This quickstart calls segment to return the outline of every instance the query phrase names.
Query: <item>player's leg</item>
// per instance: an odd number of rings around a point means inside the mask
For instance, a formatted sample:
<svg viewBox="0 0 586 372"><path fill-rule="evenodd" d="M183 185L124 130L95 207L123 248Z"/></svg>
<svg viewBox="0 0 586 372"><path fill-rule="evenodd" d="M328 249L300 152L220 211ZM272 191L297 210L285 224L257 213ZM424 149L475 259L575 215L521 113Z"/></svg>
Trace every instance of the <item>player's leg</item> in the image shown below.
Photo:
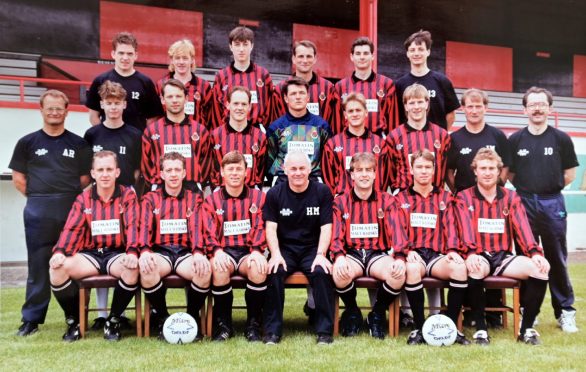
<svg viewBox="0 0 586 372"><path fill-rule="evenodd" d="M399 275L392 274L391 270L394 260L390 255L382 255L377 260L372 262L367 268L367 275L382 281L381 285L378 290L376 300L371 312L369 314L367 319L370 330L371 336L380 339L384 339L385 335L384 326L386 311L400 293L405 281L405 274Z"/></svg>
<svg viewBox="0 0 586 372"><path fill-rule="evenodd" d="M191 315L196 321L199 326L200 323L200 310L204 304L210 290L212 271L197 273L194 271L193 260L193 255L189 253L178 258L175 264L175 272L180 276L191 281L186 293L187 297L187 313ZM198 333L196 337L199 341L203 338L200 330L198 327Z"/></svg>
<svg viewBox="0 0 586 372"><path fill-rule="evenodd" d="M415 262L406 262L406 273L405 292L409 301L409 302L413 316L415 329L420 333L425 320L424 305L425 298L424 293L422 279L425 275L425 263L421 257ZM411 333L408 343L411 344L421 343L421 336L415 341L411 335L414 336L417 334Z"/></svg>
<svg viewBox="0 0 586 372"><path fill-rule="evenodd" d="M212 270L212 284L211 289L214 303L213 308L213 333L212 340L217 341L224 341L233 336L232 317L233 292L230 280L236 268L236 264L233 257L224 251L229 258L228 262L221 265L219 265L215 256L210 259Z"/></svg>
<svg viewBox="0 0 586 372"><path fill-rule="evenodd" d="M118 254L113 257L107 262L106 267L107 272L118 279L114 291L110 312L104 326L104 338L110 341L118 341L121 337L120 328L121 330L121 318L123 313L134 296L139 287L138 283L139 273L138 266L133 269L127 268L122 262L125 254Z"/></svg>
<svg viewBox="0 0 586 372"><path fill-rule="evenodd" d="M333 266L333 279L335 290L345 306L345 309L340 317L341 333L343 337L352 337L357 335L362 327L363 319L361 311L357 304L356 298L357 292L354 281L357 278L363 276L364 272L363 265L349 255L346 255L345 261L348 271L348 277L343 277L336 273L340 271L343 260L337 260Z"/></svg>
<svg viewBox="0 0 586 372"><path fill-rule="evenodd" d="M77 254L66 258L62 266L56 269L50 269L49 273L51 284L51 288L58 302L63 309L68 327L67 331L63 336L63 340L68 341L77 341L81 336L79 329L79 290L78 286L74 280L98 274L98 268L81 254Z"/></svg>
<svg viewBox="0 0 586 372"><path fill-rule="evenodd" d="M172 270L171 262L167 257L157 253L152 253L152 257L154 261L155 269L147 272L139 260L140 278L140 282L144 292L152 307L160 317L161 325L169 315L166 302L166 290L161 279L170 274Z"/></svg>
<svg viewBox="0 0 586 372"><path fill-rule="evenodd" d="M261 336L262 308L264 303L267 287L267 273L260 270L260 267L267 267L266 258L262 255L256 255L255 259L251 261L250 255L246 255L241 261L238 270L241 275L247 278L247 285L245 291L245 299L247 310L247 316L245 336L248 341L261 341ZM258 263L254 260L259 260L263 261Z"/></svg>
<svg viewBox="0 0 586 372"><path fill-rule="evenodd" d="M263 309L263 321L264 335L263 342L266 344L274 344L279 343L282 336L283 314L285 296L284 285L285 278L291 273L298 269L297 256L295 253L281 246L280 252L287 265L287 271L281 264L275 273L269 273L267 281L268 285L265 301L265 305Z"/></svg>
<svg viewBox="0 0 586 372"><path fill-rule="evenodd" d="M521 305L524 309L520 332L521 335L525 335L525 331L532 328L536 317L539 313L547 289L548 279L548 273L542 273L532 259L525 256L512 256L502 264L495 273L507 277L523 280L523 284L526 288L521 297ZM533 341L528 343L538 343L537 335L532 335ZM500 272L498 270L502 268Z"/></svg>
<svg viewBox="0 0 586 372"><path fill-rule="evenodd" d="M440 256L428 263L427 272L432 276L440 279L449 281L449 286L447 300L447 311L446 315L457 325L458 319L460 314L468 286L467 277L467 269L463 259L460 258L458 261L449 258L449 256ZM464 334L458 331L456 342L467 346L470 342L465 338Z"/></svg>
<svg viewBox="0 0 586 372"><path fill-rule="evenodd" d="M486 304L486 297L484 287L484 278L490 274L490 264L484 257L475 255L471 257L481 257L478 266L473 271L470 264L475 258L468 257L466 261L468 269L468 287L470 302L472 319L475 321L477 331L473 337L476 344L483 345L488 345L490 341L488 337L486 321L484 316Z"/></svg>

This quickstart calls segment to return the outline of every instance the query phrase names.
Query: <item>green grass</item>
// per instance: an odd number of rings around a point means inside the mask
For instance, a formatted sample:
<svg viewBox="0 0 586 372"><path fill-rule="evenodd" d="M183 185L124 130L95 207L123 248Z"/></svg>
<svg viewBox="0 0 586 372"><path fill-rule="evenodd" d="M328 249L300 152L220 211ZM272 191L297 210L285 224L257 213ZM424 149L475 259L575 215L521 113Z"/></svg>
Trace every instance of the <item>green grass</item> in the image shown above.
<svg viewBox="0 0 586 372"><path fill-rule="evenodd" d="M223 344L213 343L207 340L201 343L185 345L171 345L152 339L139 339L128 334L120 343L108 343L102 339L101 332L90 332L84 340L70 344L62 343L61 336L65 328L62 312L56 301L52 300L46 322L37 334L24 338L14 336L20 320L20 309L24 296L24 288L0 289L0 371L71 370L214 370L230 371L255 370L363 370L444 371L448 370L501 371L559 371L586 370L586 316L584 308L584 298L586 294L586 264L572 264L570 269L576 295L576 306L578 310L578 324L583 329L577 334L564 334L557 327L547 295L539 319L540 323L537 328L541 334L543 344L536 347L515 343L510 329L490 332L492 343L488 348L455 346L439 348L424 345L412 347L406 345L407 332L403 331L398 338L388 338L382 342L373 340L366 333L352 339L337 338L332 346L317 346L313 335L308 332L302 310L305 294L305 290L288 290L285 311L286 326L283 341L278 345L248 344L242 336L244 311L239 309L234 313L238 336ZM181 303L182 291L170 291L170 303ZM242 290L236 290L236 303L243 303ZM361 301L365 302L366 292L361 290ZM467 336L471 337L473 329L466 329Z"/></svg>

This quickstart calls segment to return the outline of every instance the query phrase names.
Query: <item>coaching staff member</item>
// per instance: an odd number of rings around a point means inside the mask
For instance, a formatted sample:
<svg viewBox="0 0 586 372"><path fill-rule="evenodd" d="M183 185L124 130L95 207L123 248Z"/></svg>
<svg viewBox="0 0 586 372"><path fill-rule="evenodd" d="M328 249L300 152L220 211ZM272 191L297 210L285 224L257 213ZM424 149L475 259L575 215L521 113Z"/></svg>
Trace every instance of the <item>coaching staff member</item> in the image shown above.
<svg viewBox="0 0 586 372"><path fill-rule="evenodd" d="M28 254L28 273L25 300L22 310L22 324L17 332L18 336L26 336L38 331L38 324L44 323L51 295L49 277L49 262L53 246L56 244L72 204L80 190L90 183L89 172L91 161L91 149L85 140L65 129L64 124L67 115L68 99L64 93L56 90L49 90L41 95L40 102L43 125L42 129L27 135L19 140L15 148L9 166L12 170L13 181L17 190L27 197L24 213L25 234Z"/></svg>
<svg viewBox="0 0 586 372"><path fill-rule="evenodd" d="M328 344L333 342L333 303L334 295L331 275L332 264L326 257L332 232L332 196L327 186L309 179L311 163L307 154L297 151L292 151L286 154L284 165L287 182L282 182L268 191L262 214L266 224L266 239L270 251L268 287L264 312L264 343L275 344L281 341L282 331L284 299L284 282L286 277L297 270L302 271L308 278L314 294L316 308L315 329L318 335L317 340L318 344Z"/></svg>
<svg viewBox="0 0 586 372"><path fill-rule="evenodd" d="M548 125L547 120L553 101L552 93L542 88L532 87L524 94L522 103L529 122L527 127L515 133L509 138L513 157L509 178L515 187L525 207L534 237L538 242L540 237L544 253L551 266L549 285L555 317L563 331L572 333L578 331L575 320L574 295L567 268L567 212L561 190L575 179L578 162L571 138L565 133Z"/></svg>

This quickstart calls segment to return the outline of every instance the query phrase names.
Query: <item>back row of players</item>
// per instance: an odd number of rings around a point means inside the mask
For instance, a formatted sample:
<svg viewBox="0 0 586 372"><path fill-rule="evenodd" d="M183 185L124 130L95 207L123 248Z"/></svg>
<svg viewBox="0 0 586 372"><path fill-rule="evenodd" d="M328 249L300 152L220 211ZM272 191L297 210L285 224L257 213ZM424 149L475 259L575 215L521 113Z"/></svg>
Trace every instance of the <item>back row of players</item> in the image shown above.
<svg viewBox="0 0 586 372"><path fill-rule="evenodd" d="M254 90L222 83L214 85L221 92L210 96L225 94L226 102L219 111L227 115L223 124L209 132L203 125L189 118L189 112L204 112L202 107L195 109L204 97L194 89L192 70L193 50L186 41L177 42L170 50L175 74L159 86L166 112L164 117L148 125L143 133L132 130L123 114L133 110L131 106L144 95L131 89L128 97L121 86L109 80L98 86L99 104L104 111L102 124L88 130L86 137L96 152L107 148L117 154L121 170L120 184L131 185L137 180L141 138L142 150L141 171L151 189L156 189L166 181L159 163L161 156L174 152L182 154L185 160L186 188L194 190L210 179L213 184L227 186L221 165L225 155L234 149L243 154L246 166L246 185L252 187L262 184L264 170L276 182L287 184L283 166L287 154L301 152L307 155L311 164L309 178L316 180L322 176L334 195L347 194L352 186L351 158L356 153L371 152L377 160L375 190L408 190L413 184L413 155L420 149L428 149L432 155L434 168L432 183L438 190L443 186L446 172L447 154L451 154L447 181L454 191L466 189L476 183L469 165L478 148L493 147L503 158L505 166L516 170L515 186L530 199L542 195L558 195L562 187L573 179L572 173L577 163L571 140L562 132L547 129L547 114L552 102L550 93L539 88L528 91L523 102L531 122L541 120L541 133L550 132L542 138L548 143L527 143L523 131L513 137L518 156L511 159L506 138L501 131L484 124L484 114L488 102L485 93L472 89L463 94L462 103L467 120L466 130L457 131L451 136L428 118L428 110L438 92L415 83L405 89L402 99L406 115L405 123L391 131L385 139L376 133L383 135L394 126L378 115L378 108L389 107L377 99L390 98L383 89L362 89L360 83L361 67L367 67L366 81L377 82L381 78L372 72L372 44L360 37L353 46L351 57L355 63L356 71L350 80L356 83L353 88L365 92L367 96L352 91L339 99L327 99L336 95L313 94L325 108L343 105L343 111L333 110L332 117L339 116L334 112L342 112L346 123L333 138L328 122L310 112L317 107L310 102L313 88L302 78L286 80L277 90L281 92L286 113L271 124L264 135L262 122L252 120L259 106L259 89L268 85L260 79L252 79ZM30 201L30 196L44 195L46 190L36 190L38 179L30 182L31 173L25 164L31 150L41 158L48 150L43 147L35 148L22 139L17 146L11 165L18 188L28 196L27 207L39 201ZM572 311L573 299L565 265L565 244L553 248L553 255L562 281L553 304L556 317ZM237 27L230 35L230 44L236 62L226 70L234 73L240 59L250 70L255 65L250 62L252 43L251 30ZM123 42L130 36L123 34L115 39L113 55L117 65L111 74L119 74L118 67L130 67L131 77L139 76L132 67L136 54L136 44ZM53 92L42 99L52 101L49 108L41 101L45 124L65 119L67 98ZM425 60L429 53L428 33L413 34L411 43L405 43L412 63ZM301 42L295 46L294 62L299 51L306 52L296 64L297 71L314 63L315 49L311 43ZM42 322L47 308L31 311L42 315L32 320L27 320L29 292L27 287L27 302L23 308L23 324L19 333L26 333ZM79 142L63 149L62 156L78 160L87 157ZM49 191L53 193L79 187L79 182L66 183L64 178ZM552 169L552 177L534 177L535 162L541 162L539 169ZM218 316L215 327L219 338L229 337L231 326L221 327ZM176 79L182 67L192 78L187 87ZM82 163L68 164L75 173L84 174ZM251 330L258 330L258 317L251 316L249 324ZM278 341L280 337L280 328L265 333ZM202 293L203 284L194 282L193 291ZM540 154L542 144L546 157L541 160L532 157ZM188 55L175 55L177 50L186 50ZM398 287L396 283L387 287L391 292ZM76 329L73 323L69 333L75 335ZM489 339L485 333L474 339ZM154 292L158 289L155 281L150 289ZM533 340L533 333L521 334ZM531 225L538 238L540 230ZM382 334L371 327L374 336ZM374 318L369 323L381 326ZM444 118L454 117L451 110ZM327 340L329 332L320 332ZM279 214L289 214L286 207ZM88 106L92 102L90 88ZM325 101L338 102L326 106ZM147 110L157 106L146 104ZM258 336L258 331L253 333L252 340ZM350 302L349 313L354 309ZM170 228L180 228L171 223ZM82 178L82 185L89 180ZM369 92L378 98L370 98ZM135 111L133 117L140 117ZM29 247L29 267L31 258Z"/></svg>

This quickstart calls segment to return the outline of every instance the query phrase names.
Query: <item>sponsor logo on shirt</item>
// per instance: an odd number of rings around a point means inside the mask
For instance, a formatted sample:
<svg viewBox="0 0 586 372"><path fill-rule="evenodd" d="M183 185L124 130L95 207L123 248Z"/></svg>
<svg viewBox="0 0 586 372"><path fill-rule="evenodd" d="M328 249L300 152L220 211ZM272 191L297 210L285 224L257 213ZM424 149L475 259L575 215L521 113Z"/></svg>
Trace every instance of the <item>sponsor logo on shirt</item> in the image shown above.
<svg viewBox="0 0 586 372"><path fill-rule="evenodd" d="M337 146L334 148L334 152L339 152L343 151L343 146Z"/></svg>
<svg viewBox="0 0 586 372"><path fill-rule="evenodd" d="M94 145L93 148L93 152L98 152L103 150L103 147L100 145Z"/></svg>
<svg viewBox="0 0 586 372"><path fill-rule="evenodd" d="M520 156L523 157L528 155L529 153L530 152L526 149L521 149L516 153Z"/></svg>
<svg viewBox="0 0 586 372"><path fill-rule="evenodd" d="M288 216L292 215L293 211L288 208L283 208L280 212L281 215L284 216Z"/></svg>
<svg viewBox="0 0 586 372"><path fill-rule="evenodd" d="M48 152L49 151L44 148L40 149L39 149L35 151L35 154L38 156L43 156L47 154Z"/></svg>
<svg viewBox="0 0 586 372"><path fill-rule="evenodd" d="M84 209L84 214L88 214L88 215L92 213L92 209L91 208L88 208Z"/></svg>
<svg viewBox="0 0 586 372"><path fill-rule="evenodd" d="M249 219L245 219L247 220L225 221L223 227L224 236L230 236L248 234L251 229L251 223Z"/></svg>
<svg viewBox="0 0 586 372"><path fill-rule="evenodd" d="M410 208L410 204L408 203L403 203L402 205L401 203L401 207L402 209L406 209Z"/></svg>
<svg viewBox="0 0 586 372"><path fill-rule="evenodd" d="M472 149L468 147L464 147L466 148L462 148L460 151L461 154L466 155L470 154L472 151Z"/></svg>
<svg viewBox="0 0 586 372"><path fill-rule="evenodd" d="M218 215L222 215L224 214L224 210L222 209L216 209L215 213Z"/></svg>
<svg viewBox="0 0 586 372"><path fill-rule="evenodd" d="M153 134L151 137L152 140L154 141L159 140L160 136L159 134Z"/></svg>

